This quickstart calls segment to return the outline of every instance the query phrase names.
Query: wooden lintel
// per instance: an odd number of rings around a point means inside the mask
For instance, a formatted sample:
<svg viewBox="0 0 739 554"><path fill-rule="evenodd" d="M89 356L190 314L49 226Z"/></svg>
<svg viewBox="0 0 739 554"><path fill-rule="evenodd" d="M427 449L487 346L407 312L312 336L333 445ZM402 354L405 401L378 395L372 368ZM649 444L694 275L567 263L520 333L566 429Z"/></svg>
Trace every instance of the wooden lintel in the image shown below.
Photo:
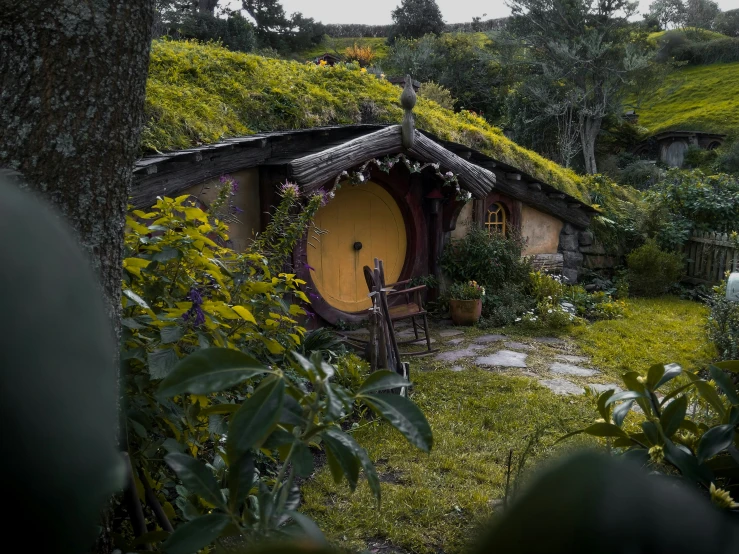
<svg viewBox="0 0 739 554"><path fill-rule="evenodd" d="M520 181L522 177L520 173L506 173L505 175L507 179L518 181Z"/></svg>
<svg viewBox="0 0 739 554"><path fill-rule="evenodd" d="M548 197L552 199L564 200L566 197L566 195L562 193L550 193L549 192Z"/></svg>
<svg viewBox="0 0 739 554"><path fill-rule="evenodd" d="M531 190L540 191L541 189L542 188L540 183L534 182L530 182L532 183L528 183L528 188Z"/></svg>
<svg viewBox="0 0 739 554"><path fill-rule="evenodd" d="M568 203L568 207L572 209L579 209L582 205L583 204L577 203Z"/></svg>

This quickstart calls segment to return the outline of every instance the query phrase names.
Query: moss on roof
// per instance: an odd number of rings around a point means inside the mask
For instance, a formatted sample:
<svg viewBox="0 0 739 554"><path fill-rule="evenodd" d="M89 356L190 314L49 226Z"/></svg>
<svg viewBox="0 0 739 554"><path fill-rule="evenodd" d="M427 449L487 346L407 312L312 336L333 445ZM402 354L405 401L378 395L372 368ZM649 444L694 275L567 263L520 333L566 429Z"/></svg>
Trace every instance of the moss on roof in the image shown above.
<svg viewBox="0 0 739 554"><path fill-rule="evenodd" d="M655 96L655 100L638 111L640 117L639 124L647 128L650 135L669 130L683 130L733 134L739 133L739 62L695 66L686 66L672 73Z"/></svg>
<svg viewBox="0 0 739 554"><path fill-rule="evenodd" d="M399 105L399 88L382 79L346 66L324 67L229 51L216 45L174 41L153 41L146 104L146 122L142 138L143 151L167 151L216 142L230 137L270 131L367 122L380 123L399 123L402 119L402 110ZM497 128L469 112L455 113L420 97L415 111L418 127L445 139L467 145L533 176L569 194L588 202L587 188L579 175L513 143Z"/></svg>

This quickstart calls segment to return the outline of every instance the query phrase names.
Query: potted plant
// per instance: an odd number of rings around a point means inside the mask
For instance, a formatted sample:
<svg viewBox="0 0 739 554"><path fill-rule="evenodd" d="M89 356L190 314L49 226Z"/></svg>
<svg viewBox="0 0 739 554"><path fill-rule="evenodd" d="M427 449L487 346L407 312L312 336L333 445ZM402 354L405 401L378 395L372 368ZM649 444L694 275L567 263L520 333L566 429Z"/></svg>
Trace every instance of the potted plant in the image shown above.
<svg viewBox="0 0 739 554"><path fill-rule="evenodd" d="M485 289L474 281L470 281L466 283L455 283L449 288L451 318L456 325L474 325L481 318L482 304L482 298L485 294Z"/></svg>

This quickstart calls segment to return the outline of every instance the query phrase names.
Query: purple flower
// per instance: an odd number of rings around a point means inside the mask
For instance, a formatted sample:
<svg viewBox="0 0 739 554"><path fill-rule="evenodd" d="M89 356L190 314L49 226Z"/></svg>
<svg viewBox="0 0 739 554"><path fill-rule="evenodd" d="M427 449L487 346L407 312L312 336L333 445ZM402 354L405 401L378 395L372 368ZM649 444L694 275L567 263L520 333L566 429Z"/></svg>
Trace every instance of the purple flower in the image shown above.
<svg viewBox="0 0 739 554"><path fill-rule="evenodd" d="M311 271L315 271L315 269L306 262L302 264L304 269L310 270Z"/></svg>
<svg viewBox="0 0 739 554"><path fill-rule="evenodd" d="M190 323L195 327L202 326L205 322L205 315L201 307L203 300L201 293L196 287L192 287L187 296L187 297L192 303L191 307L183 316L183 321Z"/></svg>
<svg viewBox="0 0 739 554"><path fill-rule="evenodd" d="M237 206L231 206L232 213L237 214L243 213L245 211Z"/></svg>
<svg viewBox="0 0 739 554"><path fill-rule="evenodd" d="M321 189L316 192L314 196L316 196L320 197L320 206L322 207L326 205L328 203L329 197L328 193L322 189Z"/></svg>
<svg viewBox="0 0 739 554"><path fill-rule="evenodd" d="M290 195L296 197L296 198L300 196L300 191L297 184L289 182L285 182L280 188L280 192L282 196Z"/></svg>
<svg viewBox="0 0 739 554"><path fill-rule="evenodd" d="M314 293L309 292L308 295L312 300L319 300L320 298L320 296Z"/></svg>

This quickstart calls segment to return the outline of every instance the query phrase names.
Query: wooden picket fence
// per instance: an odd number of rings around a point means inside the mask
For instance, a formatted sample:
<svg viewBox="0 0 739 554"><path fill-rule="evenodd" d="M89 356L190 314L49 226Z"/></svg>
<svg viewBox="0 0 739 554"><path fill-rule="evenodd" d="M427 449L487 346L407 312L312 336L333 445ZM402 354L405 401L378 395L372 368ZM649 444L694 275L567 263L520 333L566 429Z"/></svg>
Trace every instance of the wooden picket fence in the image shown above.
<svg viewBox="0 0 739 554"><path fill-rule="evenodd" d="M717 284L724 280L727 271L733 271L739 267L739 250L727 233L707 232L696 232L688 241L684 250L687 262L687 279L693 282L702 283Z"/></svg>

